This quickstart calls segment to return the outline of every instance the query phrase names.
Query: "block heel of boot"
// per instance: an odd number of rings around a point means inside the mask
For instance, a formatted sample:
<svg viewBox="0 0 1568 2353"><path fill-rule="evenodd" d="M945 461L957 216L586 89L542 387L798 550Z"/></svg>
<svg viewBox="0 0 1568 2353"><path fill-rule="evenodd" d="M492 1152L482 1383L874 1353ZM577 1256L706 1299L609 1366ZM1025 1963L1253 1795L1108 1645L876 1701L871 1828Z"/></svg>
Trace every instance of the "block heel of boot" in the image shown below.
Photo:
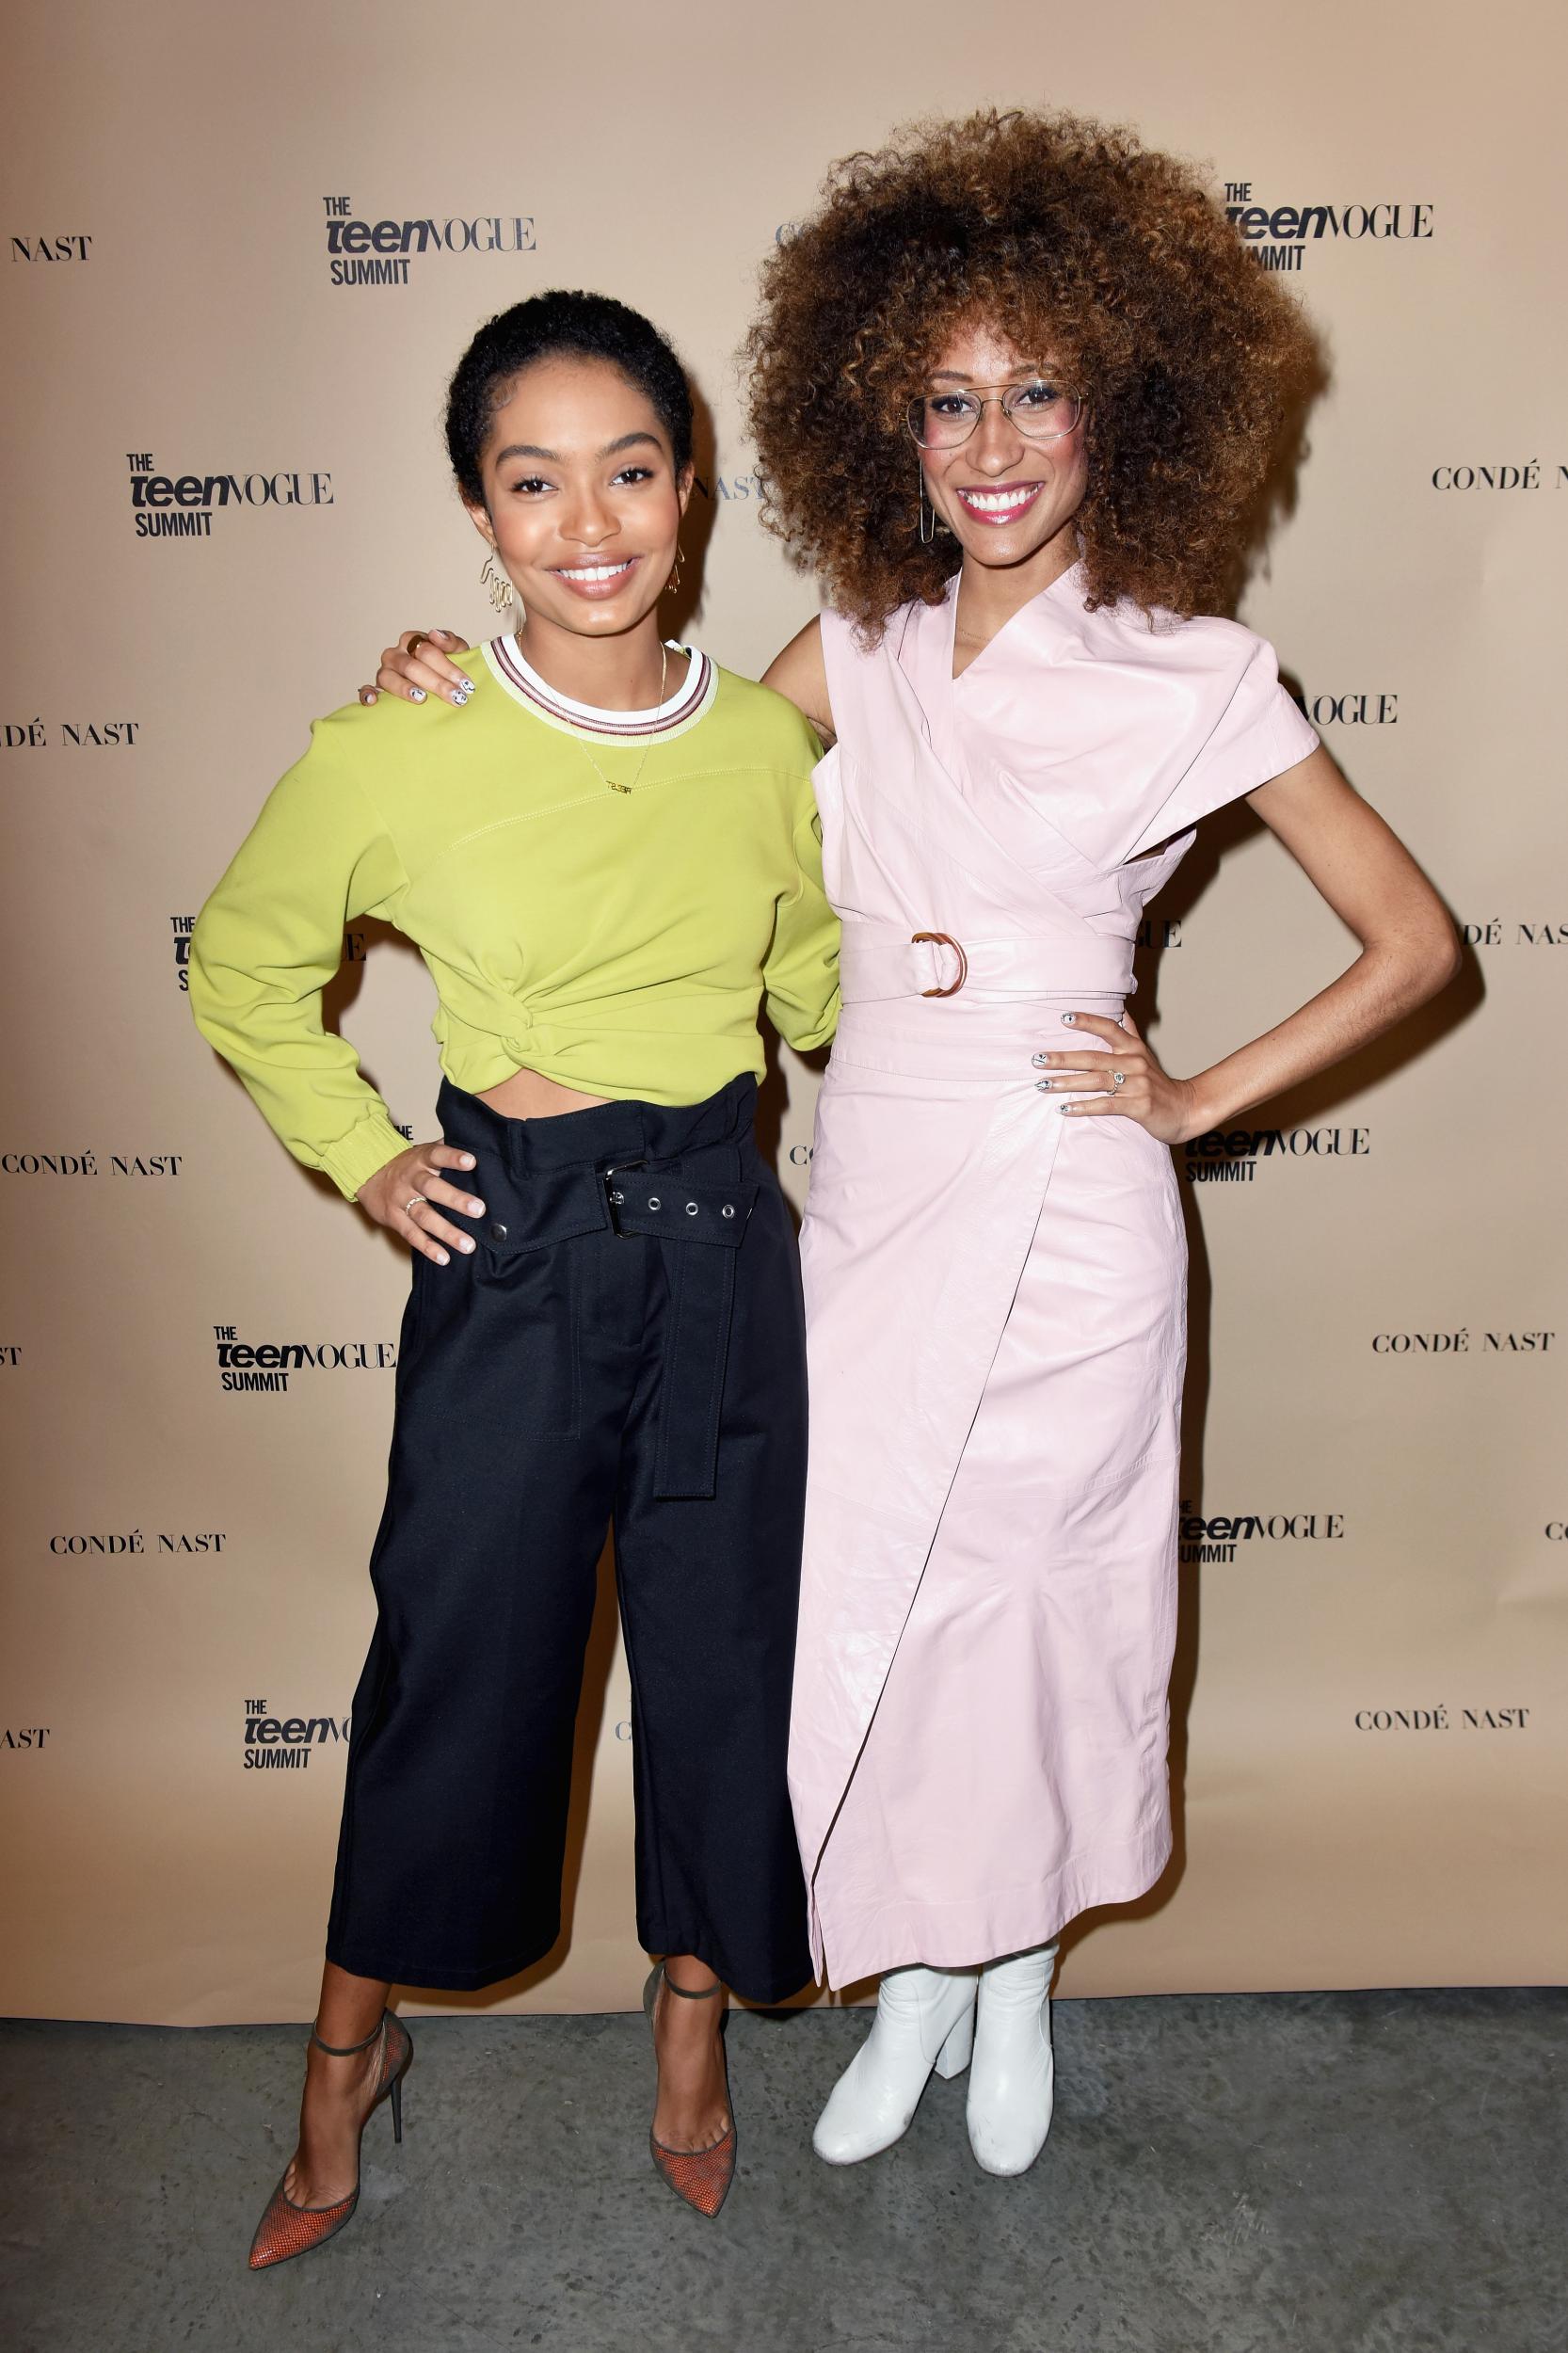
<svg viewBox="0 0 1568 2353"><path fill-rule="evenodd" d="M935 2062L936 2073L945 2080L951 2080L963 2073L969 2065L973 2051L976 2009L972 2004L951 2031L940 2048Z"/></svg>

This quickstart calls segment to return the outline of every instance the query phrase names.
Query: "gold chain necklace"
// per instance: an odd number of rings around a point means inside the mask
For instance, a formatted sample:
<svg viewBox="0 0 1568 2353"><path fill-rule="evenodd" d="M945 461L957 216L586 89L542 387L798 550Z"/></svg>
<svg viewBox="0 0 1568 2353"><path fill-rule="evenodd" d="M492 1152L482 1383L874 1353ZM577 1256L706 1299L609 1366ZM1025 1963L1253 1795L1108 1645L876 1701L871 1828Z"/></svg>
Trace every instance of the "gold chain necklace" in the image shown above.
<svg viewBox="0 0 1568 2353"><path fill-rule="evenodd" d="M580 747L605 787L613 792L623 795L633 792L640 779L653 738L645 741L640 758L631 784L622 784L609 778L580 736ZM656 709L662 709L665 698L665 684L667 670L667 648L661 643L661 680Z"/></svg>

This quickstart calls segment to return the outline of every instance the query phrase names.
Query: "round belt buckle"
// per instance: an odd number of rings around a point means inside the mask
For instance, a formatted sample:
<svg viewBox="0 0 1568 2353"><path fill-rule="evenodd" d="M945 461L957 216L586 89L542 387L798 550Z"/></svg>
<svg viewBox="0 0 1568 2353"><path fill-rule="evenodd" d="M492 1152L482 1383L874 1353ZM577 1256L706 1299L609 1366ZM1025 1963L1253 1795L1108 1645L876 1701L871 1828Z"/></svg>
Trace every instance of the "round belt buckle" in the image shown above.
<svg viewBox="0 0 1568 2353"><path fill-rule="evenodd" d="M936 986L920 992L924 998L949 998L956 994L965 984L968 967L966 953L961 944L949 934L939 931L921 931L912 935L911 944L934 943L950 947L957 957L958 968L957 977L950 986Z"/></svg>

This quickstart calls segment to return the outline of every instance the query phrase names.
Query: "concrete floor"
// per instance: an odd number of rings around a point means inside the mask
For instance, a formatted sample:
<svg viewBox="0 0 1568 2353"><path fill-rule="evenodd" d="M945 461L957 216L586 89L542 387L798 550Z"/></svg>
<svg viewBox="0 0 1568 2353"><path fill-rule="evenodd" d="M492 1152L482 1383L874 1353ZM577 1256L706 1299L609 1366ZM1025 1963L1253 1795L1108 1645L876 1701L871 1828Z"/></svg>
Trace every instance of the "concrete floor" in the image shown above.
<svg viewBox="0 0 1568 2353"><path fill-rule="evenodd" d="M644 2143L652 2063L641 2018L417 2021L402 2150L382 2110L367 2134L361 2210L332 2248L258 2278L243 2265L252 2226L291 2146L301 2034L281 2027L193 2031L22 2023L0 2026L0 2341L13 2353L1562 2353L1568 2343L1568 1993L1444 1992L1104 2001L1057 2005L1058 2101L1051 2140L1032 2174L1012 2183L982 2176L967 2150L963 2082L932 2084L907 2139L882 2158L840 2173L809 2154L808 2125L868 2023L862 2012L732 2018L731 2070L741 2132L739 2178L716 2224L688 2214L651 2173Z"/></svg>

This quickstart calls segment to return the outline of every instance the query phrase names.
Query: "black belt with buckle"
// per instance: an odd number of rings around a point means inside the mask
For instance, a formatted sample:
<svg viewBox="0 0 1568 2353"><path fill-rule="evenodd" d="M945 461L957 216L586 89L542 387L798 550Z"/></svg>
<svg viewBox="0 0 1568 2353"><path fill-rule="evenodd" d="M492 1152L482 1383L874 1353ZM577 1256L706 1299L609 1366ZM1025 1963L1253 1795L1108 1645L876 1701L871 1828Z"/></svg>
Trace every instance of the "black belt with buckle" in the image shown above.
<svg viewBox="0 0 1568 2353"><path fill-rule="evenodd" d="M660 1426L655 1468L655 1494L662 1497L708 1497L715 1493L718 1429L734 1301L735 1259L760 1191L755 1181L715 1183L683 1175L678 1164L619 1163L603 1173L604 1198L611 1226L616 1235L709 1246L678 1254L673 1265L671 1337L661 1387Z"/></svg>
<svg viewBox="0 0 1568 2353"><path fill-rule="evenodd" d="M755 1205L758 1188L755 1183L719 1185L689 1178L672 1168L660 1169L646 1162L621 1163L604 1173L603 1180L611 1225L618 1235L651 1235L662 1239L698 1241L732 1249L738 1246Z"/></svg>

